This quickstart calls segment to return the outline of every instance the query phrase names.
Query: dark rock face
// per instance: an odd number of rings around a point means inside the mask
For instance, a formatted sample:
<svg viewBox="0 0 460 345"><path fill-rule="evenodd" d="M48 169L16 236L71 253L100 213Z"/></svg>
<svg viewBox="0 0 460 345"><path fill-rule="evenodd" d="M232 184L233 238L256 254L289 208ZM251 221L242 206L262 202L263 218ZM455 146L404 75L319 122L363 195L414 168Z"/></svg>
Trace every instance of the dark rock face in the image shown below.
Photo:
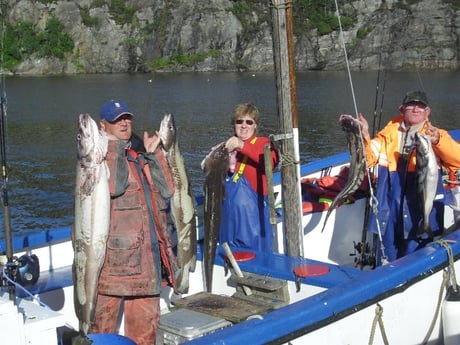
<svg viewBox="0 0 460 345"><path fill-rule="evenodd" d="M127 21L120 20L104 2L96 8L91 0L42 2L30 0L10 0L9 4L8 17L9 22L27 21L43 29L48 18L55 16L63 23L65 32L71 36L75 44L73 51L64 59L31 57L17 66L13 73L22 75L147 72L157 68L152 62L162 58L178 57L178 64L164 64L162 71L231 71L240 70L261 71L273 69L271 25L266 18L271 18L269 1L258 2L261 13L253 13L247 23L241 23L235 15L228 10L234 3L229 0L173 0L166 2L158 0L133 0L124 2L134 13ZM346 31L321 36L315 31L294 38L296 70L340 70L346 68L344 42L350 67L354 70L370 70L379 68L379 60L382 68L395 70L420 69L457 69L459 65L458 43L460 28L457 12L448 4L440 0L422 0L415 4L402 6L399 0L380 0L364 1L360 0L350 4L357 15L357 23ZM90 25L82 18L82 10L86 10L90 17L97 23ZM358 31L367 28L367 34L358 38Z"/></svg>

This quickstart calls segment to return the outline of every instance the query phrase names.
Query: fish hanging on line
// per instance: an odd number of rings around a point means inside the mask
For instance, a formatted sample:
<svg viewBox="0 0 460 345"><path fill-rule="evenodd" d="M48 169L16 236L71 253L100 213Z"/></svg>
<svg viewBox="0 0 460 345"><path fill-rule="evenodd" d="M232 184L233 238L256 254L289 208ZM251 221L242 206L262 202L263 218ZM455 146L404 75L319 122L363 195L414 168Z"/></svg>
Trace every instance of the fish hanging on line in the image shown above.
<svg viewBox="0 0 460 345"><path fill-rule="evenodd" d="M346 134L347 144L350 155L350 168L347 182L341 191L333 200L327 212L322 231L324 231L327 221L332 211L343 203L350 196L359 189L366 175L367 166L363 144L361 136L360 121L350 115L342 114L339 119L342 129Z"/></svg>
<svg viewBox="0 0 460 345"><path fill-rule="evenodd" d="M195 271L196 263L196 259L197 241L195 201L185 164L184 159L180 151L177 135L177 129L173 114L166 114L161 122L159 132L163 149L171 172L174 186L174 193L170 201L171 214L177 233L177 260L179 267L178 275L176 277L177 293L188 293L189 287L189 272Z"/></svg>
<svg viewBox="0 0 460 345"><path fill-rule="evenodd" d="M80 333L85 335L91 332L95 314L95 307L97 296L98 280L105 258L107 239L109 231L110 213L109 173L106 160L108 141L104 132L99 130L96 123L89 114L80 114L78 121L77 150L78 164L77 162L75 197L75 220L72 229L72 241L74 252L73 272L74 292L74 305L79 324Z"/></svg>

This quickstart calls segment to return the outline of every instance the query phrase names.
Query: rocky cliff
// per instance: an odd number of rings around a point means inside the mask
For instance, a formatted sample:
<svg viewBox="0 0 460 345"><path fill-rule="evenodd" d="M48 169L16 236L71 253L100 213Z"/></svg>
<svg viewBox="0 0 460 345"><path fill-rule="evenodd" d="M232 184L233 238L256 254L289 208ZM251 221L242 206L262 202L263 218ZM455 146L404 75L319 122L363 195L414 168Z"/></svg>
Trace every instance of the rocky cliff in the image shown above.
<svg viewBox="0 0 460 345"><path fill-rule="evenodd" d="M121 2L123 7L117 11L113 7L115 1L93 0L70 1L66 0L8 0L7 19L8 23L31 22L37 28L44 28L49 17L57 17L62 23L65 31L73 39L74 47L64 58L39 57L32 55L15 67L13 72L17 74L57 74L90 73L145 72L155 69L206 71L247 70L256 71L273 69L271 25L271 1L251 0L251 11L238 18L231 9L236 1L224 0L130 0ZM353 11L356 21L345 30L320 35L316 29L294 35L296 70L330 70L345 69L345 48L351 69L377 69L380 63L385 69L456 69L459 65L459 17L453 6L444 0L401 1L389 0L362 0L347 4L347 11Z"/></svg>

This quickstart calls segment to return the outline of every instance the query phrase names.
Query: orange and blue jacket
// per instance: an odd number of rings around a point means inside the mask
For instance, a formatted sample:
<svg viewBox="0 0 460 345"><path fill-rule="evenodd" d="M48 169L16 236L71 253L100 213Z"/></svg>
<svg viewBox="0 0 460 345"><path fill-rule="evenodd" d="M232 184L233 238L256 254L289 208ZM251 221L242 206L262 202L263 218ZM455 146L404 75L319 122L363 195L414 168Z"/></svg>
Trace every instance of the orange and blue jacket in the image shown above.
<svg viewBox="0 0 460 345"><path fill-rule="evenodd" d="M400 145L401 127L404 116L400 115L388 123L372 140L365 140L366 157L368 167L378 166L377 177L378 175L376 195L378 202L378 213L370 216L369 229L374 232L378 231L376 220L377 218L381 233L384 235L386 231L395 231L395 241L414 237L423 213L420 206L420 200L417 195L415 172L416 164L415 151L404 160L399 149ZM456 172L460 167L460 146L445 130L439 129L440 138L438 143L432 145L439 167L443 167L450 172ZM438 196L430 216L430 223L433 232L443 228L443 206L440 202L444 195L442 180L439 177L437 189ZM425 133L423 126L420 131ZM438 174L441 177L441 169Z"/></svg>
<svg viewBox="0 0 460 345"><path fill-rule="evenodd" d="M365 141L367 163L369 168L378 164L381 166L387 167L389 171L397 171L397 164L400 155L399 150L399 145L398 132L401 126L403 119L403 114L392 120L376 135L374 139ZM460 146L444 129L439 129L440 134L440 138L438 143L432 146L435 154L438 159L438 165L442 165L450 172L455 172L460 169ZM408 168L408 171L415 171L415 155L411 155ZM424 128L420 131L424 134Z"/></svg>

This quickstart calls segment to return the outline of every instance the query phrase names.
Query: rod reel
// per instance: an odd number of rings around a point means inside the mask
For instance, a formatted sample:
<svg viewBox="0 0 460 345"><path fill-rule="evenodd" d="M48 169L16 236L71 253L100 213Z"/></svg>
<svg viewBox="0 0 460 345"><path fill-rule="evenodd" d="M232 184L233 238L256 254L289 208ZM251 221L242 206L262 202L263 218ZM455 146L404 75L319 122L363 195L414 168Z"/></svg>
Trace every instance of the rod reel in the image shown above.
<svg viewBox="0 0 460 345"><path fill-rule="evenodd" d="M38 281L40 274L40 268L39 261L38 257L34 254L31 255L25 254L18 258L14 256L12 261L2 260L0 262L0 266L2 266L2 269L0 273L0 286L5 287L9 287L12 285L11 281L19 284L22 286L29 286L33 285Z"/></svg>
<svg viewBox="0 0 460 345"><path fill-rule="evenodd" d="M354 256L355 267L360 266L361 270L364 266L370 266L373 270L376 266L376 253L375 248L368 243L370 242L359 242L353 241L354 252L349 254L350 256Z"/></svg>

